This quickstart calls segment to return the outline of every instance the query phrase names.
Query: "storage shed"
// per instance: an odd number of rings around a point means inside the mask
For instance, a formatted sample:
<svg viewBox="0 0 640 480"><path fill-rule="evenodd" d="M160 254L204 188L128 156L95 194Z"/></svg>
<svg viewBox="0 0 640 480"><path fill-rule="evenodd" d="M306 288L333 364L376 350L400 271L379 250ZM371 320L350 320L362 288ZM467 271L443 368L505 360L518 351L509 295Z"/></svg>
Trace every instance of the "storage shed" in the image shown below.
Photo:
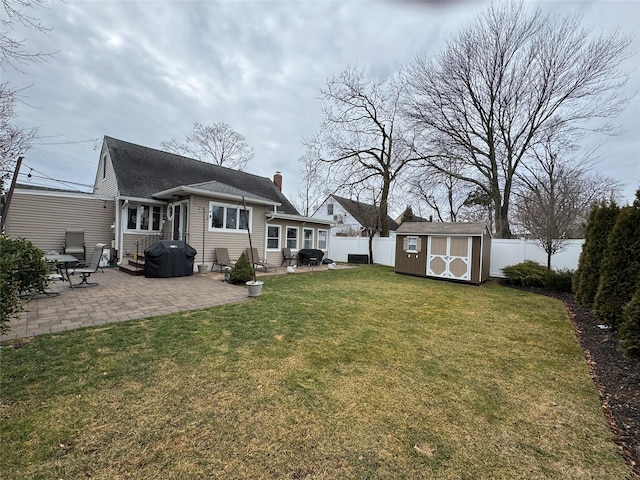
<svg viewBox="0 0 640 480"><path fill-rule="evenodd" d="M490 268L491 235L486 223L445 222L404 222L396 231L396 251L395 272L405 274L458 281L475 284L480 284L488 279Z"/></svg>

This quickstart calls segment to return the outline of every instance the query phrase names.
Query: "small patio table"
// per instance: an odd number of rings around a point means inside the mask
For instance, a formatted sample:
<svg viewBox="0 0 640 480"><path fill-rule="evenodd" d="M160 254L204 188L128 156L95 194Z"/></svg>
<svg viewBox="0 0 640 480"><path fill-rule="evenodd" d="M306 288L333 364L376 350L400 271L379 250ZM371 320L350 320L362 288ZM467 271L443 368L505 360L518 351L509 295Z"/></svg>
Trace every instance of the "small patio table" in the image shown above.
<svg viewBox="0 0 640 480"><path fill-rule="evenodd" d="M55 267L62 277L64 281L67 281L71 284L70 276L68 271L69 267L79 263L79 259L69 254L64 254L52 253L50 254L45 254L45 260L49 263L55 264Z"/></svg>

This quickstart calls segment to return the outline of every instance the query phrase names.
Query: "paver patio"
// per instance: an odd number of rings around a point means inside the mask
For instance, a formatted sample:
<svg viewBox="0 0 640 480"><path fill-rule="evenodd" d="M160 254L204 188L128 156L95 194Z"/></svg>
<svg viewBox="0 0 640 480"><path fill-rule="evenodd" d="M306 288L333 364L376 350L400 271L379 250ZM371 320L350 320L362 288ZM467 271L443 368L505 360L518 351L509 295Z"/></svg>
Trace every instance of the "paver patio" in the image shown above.
<svg viewBox="0 0 640 480"><path fill-rule="evenodd" d="M70 289L68 282L55 281L51 285L51 291L58 292L59 296L43 297L32 300L25 305L25 310L18 318L11 321L9 333L1 336L0 340L15 339L79 328L190 310L249 300L246 287L225 283L221 274L211 273L175 278L146 278L142 276L131 276L112 267L93 274L90 280L98 282L99 286Z"/></svg>
<svg viewBox="0 0 640 480"><path fill-rule="evenodd" d="M92 275L90 281L97 281L99 286L70 289L67 282L55 281L51 283L50 290L60 295L49 297L39 297L28 302L20 316L9 323L10 331L5 335L0 336L0 341L22 338L80 328L180 312L250 300L245 285L234 285L224 282L222 273L211 272L184 277L168 278L150 278L129 275L114 268L107 268ZM278 267L276 272L256 272L257 276L280 274L286 274L286 267ZM299 272L319 270L323 267L301 267ZM349 268L344 265L338 268Z"/></svg>

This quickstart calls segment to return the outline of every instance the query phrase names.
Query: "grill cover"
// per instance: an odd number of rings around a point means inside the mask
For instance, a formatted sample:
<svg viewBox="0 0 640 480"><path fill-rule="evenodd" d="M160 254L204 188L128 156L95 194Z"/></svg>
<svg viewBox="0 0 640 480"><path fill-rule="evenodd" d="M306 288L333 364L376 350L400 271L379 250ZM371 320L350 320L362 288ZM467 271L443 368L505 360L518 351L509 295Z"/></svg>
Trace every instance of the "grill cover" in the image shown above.
<svg viewBox="0 0 640 480"><path fill-rule="evenodd" d="M298 253L298 265L308 265L314 262L319 265L322 261L324 254L322 250L314 249L301 249Z"/></svg>
<svg viewBox="0 0 640 480"><path fill-rule="evenodd" d="M193 275L194 258L196 254L196 250L185 242L181 241L175 241L163 240L155 243L144 251L145 259L144 269L145 273L145 277L154 278L180 277Z"/></svg>

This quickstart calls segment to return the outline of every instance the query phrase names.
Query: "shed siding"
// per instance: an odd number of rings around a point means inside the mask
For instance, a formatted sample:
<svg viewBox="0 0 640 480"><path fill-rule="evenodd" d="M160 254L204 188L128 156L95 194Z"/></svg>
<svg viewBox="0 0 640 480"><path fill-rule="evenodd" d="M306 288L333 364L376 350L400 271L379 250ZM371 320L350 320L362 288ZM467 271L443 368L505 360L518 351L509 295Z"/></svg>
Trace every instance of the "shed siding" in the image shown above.
<svg viewBox="0 0 640 480"><path fill-rule="evenodd" d="M7 217L6 230L7 236L23 237L33 242L35 246L45 251L62 251L65 238L65 229L84 229L88 255L95 243L105 243L109 248L114 237L114 233L111 226L114 222L114 202L85 196L78 196L40 193L31 191L27 192L15 190Z"/></svg>
<svg viewBox="0 0 640 480"><path fill-rule="evenodd" d="M459 236L453 235L424 235L418 236L418 244L423 246L418 253L406 252L407 238L418 235L406 235L398 234L396 240L396 258L395 269L396 273L400 273L427 277L427 264L430 245L432 255L447 256L447 239L449 239L449 256L466 257L468 254L468 239L471 238L471 251L469 260L470 270L470 279L461 281L470 283L479 284L488 279L489 275L490 235L486 233L481 236L475 235L471 236L463 235ZM430 267L435 274L433 278L446 278L437 275L444 273L446 266L444 261L436 256L432 261ZM455 275L462 276L466 271L465 263L459 261L450 263L451 272Z"/></svg>
<svg viewBox="0 0 640 480"><path fill-rule="evenodd" d="M426 276L427 242L427 237L419 238L419 251L416 253L407 252L405 249L406 241L409 236L399 235L396 238L396 260L395 269L396 273L401 273L420 276Z"/></svg>
<svg viewBox="0 0 640 480"><path fill-rule="evenodd" d="M480 266L481 262L480 258L482 253L482 238L478 236L472 238L471 261L471 275L470 279L471 283L477 284L481 283L480 274Z"/></svg>

